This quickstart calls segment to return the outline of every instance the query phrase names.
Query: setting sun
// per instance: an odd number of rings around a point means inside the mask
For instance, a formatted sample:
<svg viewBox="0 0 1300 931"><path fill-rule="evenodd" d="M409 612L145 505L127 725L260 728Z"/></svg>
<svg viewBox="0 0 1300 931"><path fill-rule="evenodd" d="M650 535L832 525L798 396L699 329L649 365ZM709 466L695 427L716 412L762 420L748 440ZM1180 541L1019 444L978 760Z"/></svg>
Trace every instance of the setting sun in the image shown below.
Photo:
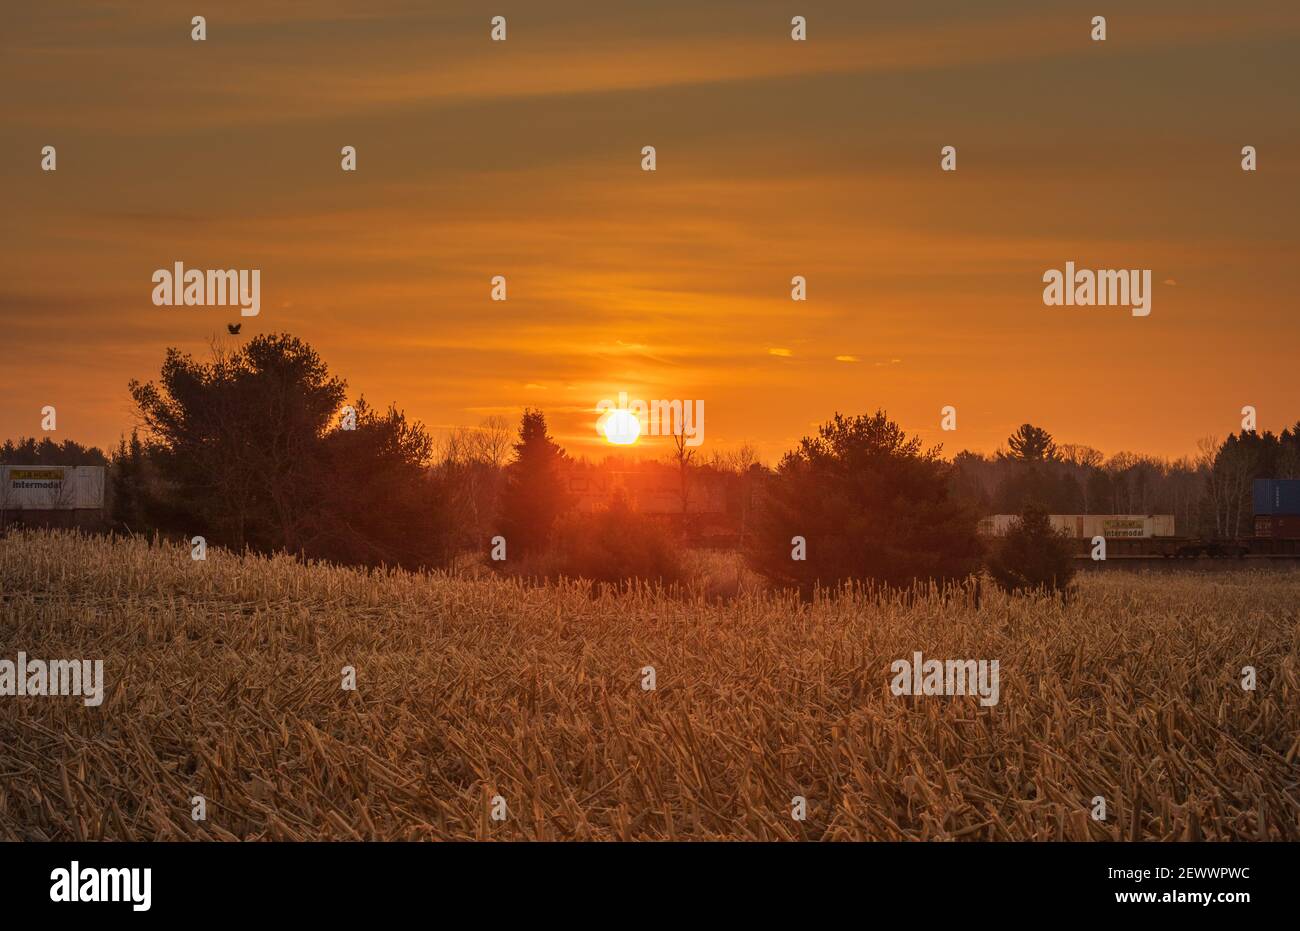
<svg viewBox="0 0 1300 931"><path fill-rule="evenodd" d="M617 445L630 445L636 442L641 432L639 420L631 411L624 409L615 409L608 414L604 426L604 434L609 443Z"/></svg>

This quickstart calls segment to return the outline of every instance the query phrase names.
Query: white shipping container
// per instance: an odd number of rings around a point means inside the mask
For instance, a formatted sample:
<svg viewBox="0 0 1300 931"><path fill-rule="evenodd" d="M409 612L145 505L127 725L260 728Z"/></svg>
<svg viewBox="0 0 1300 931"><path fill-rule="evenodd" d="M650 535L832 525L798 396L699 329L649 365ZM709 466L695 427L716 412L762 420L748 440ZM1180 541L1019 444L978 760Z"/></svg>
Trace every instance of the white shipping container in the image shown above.
<svg viewBox="0 0 1300 931"><path fill-rule="evenodd" d="M1050 515L1049 519L1054 529L1076 539L1090 539L1098 535L1108 539L1166 537L1174 536L1174 515ZM988 536L1004 536L1019 519L1019 515L999 514L983 519L979 526L979 533Z"/></svg>
<svg viewBox="0 0 1300 931"><path fill-rule="evenodd" d="M105 468L101 466L40 466L6 465L0 467L0 510L54 510L99 509L104 508Z"/></svg>

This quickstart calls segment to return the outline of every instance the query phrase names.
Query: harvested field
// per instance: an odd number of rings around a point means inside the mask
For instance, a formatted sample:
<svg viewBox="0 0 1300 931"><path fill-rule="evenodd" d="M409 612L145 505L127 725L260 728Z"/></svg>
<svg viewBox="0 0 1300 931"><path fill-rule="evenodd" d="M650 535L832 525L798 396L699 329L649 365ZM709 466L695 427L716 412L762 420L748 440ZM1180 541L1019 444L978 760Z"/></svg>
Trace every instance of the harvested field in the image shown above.
<svg viewBox="0 0 1300 931"><path fill-rule="evenodd" d="M1085 574L1070 603L986 595L982 600L844 595L809 603L748 590L728 603L642 591L593 595L585 584L532 588L504 578L373 573L209 550L207 561L192 561L187 546L33 531L0 539L0 659L104 659L104 703L88 708L78 696L0 696L0 839L866 839L1055 840L1300 839L1300 572L1242 570L1211 575ZM928 657L999 660L1000 702L983 708L976 697L895 697L889 664L917 651ZM807 798L807 820L791 818L793 796ZM207 820L190 818L194 795L206 798ZM1244 665L1258 670L1256 690L1241 688ZM345 665L356 668L356 691L340 688ZM489 817L497 794L507 802L504 822ZM1106 801L1106 821L1089 817L1096 795ZM641 688L645 666L655 667L656 689Z"/></svg>

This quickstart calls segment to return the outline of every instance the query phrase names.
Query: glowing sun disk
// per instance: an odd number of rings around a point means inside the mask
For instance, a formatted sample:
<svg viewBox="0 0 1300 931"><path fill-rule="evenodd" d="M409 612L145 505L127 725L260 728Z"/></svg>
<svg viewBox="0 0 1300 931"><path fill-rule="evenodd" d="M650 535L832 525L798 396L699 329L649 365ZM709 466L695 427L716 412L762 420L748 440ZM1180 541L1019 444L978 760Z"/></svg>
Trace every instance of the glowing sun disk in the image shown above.
<svg viewBox="0 0 1300 931"><path fill-rule="evenodd" d="M604 427L605 436L608 442L617 445L629 445L634 444L641 432L639 420L631 411L623 409L615 409L607 416Z"/></svg>

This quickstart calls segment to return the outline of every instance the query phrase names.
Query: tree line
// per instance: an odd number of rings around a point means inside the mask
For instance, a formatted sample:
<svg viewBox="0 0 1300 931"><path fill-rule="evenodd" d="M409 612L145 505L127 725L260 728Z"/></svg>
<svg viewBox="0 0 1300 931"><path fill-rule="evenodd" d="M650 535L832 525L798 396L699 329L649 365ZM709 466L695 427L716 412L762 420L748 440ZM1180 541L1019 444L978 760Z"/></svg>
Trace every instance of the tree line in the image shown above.
<svg viewBox="0 0 1300 931"><path fill-rule="evenodd" d="M952 479L956 493L974 502L983 513L1020 513L1030 505L1058 514L1174 514L1178 535L1211 538L1234 538L1253 535L1251 486L1256 478L1300 478L1300 426L1299 422L1278 434L1243 430L1222 441L1210 436L1199 441L1197 455L1171 460L1125 452L1106 457L1094 448L1076 444L1058 445L1047 430L1025 423L1008 439L1007 448L991 456L964 451L954 457Z"/></svg>
<svg viewBox="0 0 1300 931"><path fill-rule="evenodd" d="M594 513L575 509L567 478L580 465L550 436L543 411L525 410L517 426L499 415L450 433L440 442L394 405L379 410L360 397L349 400L347 386L305 341L282 334L257 336L237 349L216 348L206 362L169 348L157 380L129 384L140 426L109 455L74 443L26 440L0 446L0 462L33 464L107 464L110 472L110 521L116 531L205 537L209 544L366 566L443 567L469 556L497 571L618 581L634 578L679 581L685 520L674 524L638 512L619 494ZM1068 550L1046 526L1046 513L1175 513L1183 531L1221 536L1241 534L1249 515L1250 479L1300 474L1300 424L1279 434L1247 432L1203 444L1197 458L1169 462L1124 453L1107 459L1087 446L1059 446L1047 430L1026 423L992 457L963 451L950 462L880 412L836 415L769 469L749 447L701 458L681 444L668 462L685 518L704 481L720 489L749 565L771 581L805 590L864 579L894 586L965 579L986 563L1012 589L1068 580ZM997 511L1026 515L1017 533L990 555L976 532L980 517Z"/></svg>

